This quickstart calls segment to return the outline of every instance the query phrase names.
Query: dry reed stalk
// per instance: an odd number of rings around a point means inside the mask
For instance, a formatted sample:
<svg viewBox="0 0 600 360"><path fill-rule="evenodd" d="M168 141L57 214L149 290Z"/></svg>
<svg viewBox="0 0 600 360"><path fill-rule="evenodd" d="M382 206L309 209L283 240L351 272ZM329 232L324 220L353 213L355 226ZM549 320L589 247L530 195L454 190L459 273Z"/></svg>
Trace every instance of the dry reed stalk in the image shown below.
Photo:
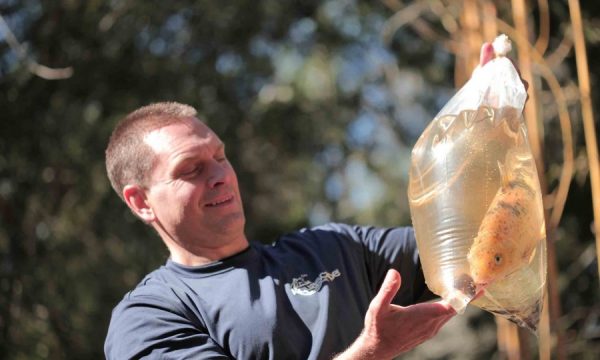
<svg viewBox="0 0 600 360"><path fill-rule="evenodd" d="M393 37L397 30L407 24L412 24L419 19L423 12L428 9L429 6L427 2L423 1L421 2L416 2L405 7L401 10L396 11L394 15L387 20L381 32L384 43L390 44ZM391 4L387 6L392 6Z"/></svg>
<svg viewBox="0 0 600 360"><path fill-rule="evenodd" d="M539 357L540 360L551 360L551 350L552 346L551 341L552 334L551 333L550 319L549 308L549 296L544 296L543 303L542 313L540 319L540 323L538 328L539 334L539 341L538 345Z"/></svg>
<svg viewBox="0 0 600 360"><path fill-rule="evenodd" d="M496 22L497 15L497 11L496 7L493 2L489 1L484 1L482 4L483 31L483 33L485 42L492 42L497 36L498 32Z"/></svg>
<svg viewBox="0 0 600 360"><path fill-rule="evenodd" d="M573 29L577 70L578 75L585 139L589 165L594 219L596 229L595 233L596 247L596 258L600 260L600 174L598 152L598 146L595 132L594 121L591 99L591 94L589 74L589 70L587 59L580 5L578 0L569 0L569 7ZM600 274L600 261L598 261L598 270Z"/></svg>
<svg viewBox="0 0 600 360"><path fill-rule="evenodd" d="M483 39L481 34L482 30L478 0L464 0L463 9L463 29L466 30L466 68L467 78L465 82L470 78L470 75L479 63L479 58L480 48L483 42Z"/></svg>
<svg viewBox="0 0 600 360"><path fill-rule="evenodd" d="M498 350L501 355L501 357L510 360L516 360L521 359L521 346L518 331L516 326L508 320L497 315L495 318L497 327L497 338Z"/></svg>
<svg viewBox="0 0 600 360"><path fill-rule="evenodd" d="M538 53L544 54L548 46L550 34L550 20L549 13L548 0L538 0L539 18L539 35L534 46Z"/></svg>
<svg viewBox="0 0 600 360"><path fill-rule="evenodd" d="M532 71L532 65L528 42L527 40L527 45L523 47L521 42L517 42L519 68L523 78L529 82L529 100L526 105L524 113L526 122L530 137L532 149L536 162L537 169L541 179L545 171L542 155L543 144L543 140L540 136L538 122L539 120L537 108L538 105L536 87ZM528 34L526 5L524 0L512 0L512 9L515 29L518 34Z"/></svg>
<svg viewBox="0 0 600 360"><path fill-rule="evenodd" d="M469 78L471 73L476 66L474 63L476 57L472 50L474 41L473 36L479 29L479 22L477 10L477 3L473 0L464 0L462 14L459 19L459 31L454 33L456 42L454 81L455 87L458 88L463 85Z"/></svg>
<svg viewBox="0 0 600 360"><path fill-rule="evenodd" d="M389 45L393 38L394 33L404 26L409 26L422 38L432 42L436 42L440 44L450 52L454 53L458 53L455 42L447 39L444 35L435 30L429 23L421 18L424 13L430 12L439 17L440 21L449 34L453 34L458 31L458 26L453 17L449 15L441 1L432 0L416 2L406 5L400 0L381 0L384 5L394 12L394 15L388 19L382 28L381 35L382 40L385 44Z"/></svg>
<svg viewBox="0 0 600 360"><path fill-rule="evenodd" d="M536 89L537 85L533 76L531 59L528 48L529 42L524 47L522 43L517 43L519 68L523 76L529 83L529 88L528 90L529 100L524 109L524 115L529 134L530 142L537 167L539 179L543 178L544 170L544 164L542 152L543 146L543 138L540 133L538 106L537 93ZM522 34L528 34L528 23L526 7L524 0L511 0L513 20L516 31ZM528 344L521 344L521 349L520 356L524 357L524 352ZM525 338L524 329L519 330L521 338ZM544 192L545 186L541 184Z"/></svg>
<svg viewBox="0 0 600 360"><path fill-rule="evenodd" d="M432 42L442 41L443 36L430 26L428 22L418 17L407 24L416 31L421 38L426 40ZM383 4L396 13L401 12L405 12L411 6L416 4L420 4L419 6L424 4L428 7L432 6L433 2L429 0L429 3L422 1L419 3L413 3L410 5L406 5L403 1L399 0L381 0Z"/></svg>
<svg viewBox="0 0 600 360"><path fill-rule="evenodd" d="M565 30L565 35L558 46L554 50L552 53L545 57L547 65L551 68L554 68L564 61L566 57L570 54L571 50L573 47L573 41L570 28Z"/></svg>

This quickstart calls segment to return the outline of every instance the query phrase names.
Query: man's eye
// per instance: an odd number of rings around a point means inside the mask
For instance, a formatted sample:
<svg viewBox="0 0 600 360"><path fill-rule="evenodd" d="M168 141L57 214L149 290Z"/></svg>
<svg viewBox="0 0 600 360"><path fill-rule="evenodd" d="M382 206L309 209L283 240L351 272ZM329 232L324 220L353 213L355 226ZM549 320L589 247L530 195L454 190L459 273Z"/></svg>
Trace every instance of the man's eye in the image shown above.
<svg viewBox="0 0 600 360"><path fill-rule="evenodd" d="M227 159L228 158L224 155L219 155L215 157L216 160L220 162L226 161Z"/></svg>
<svg viewBox="0 0 600 360"><path fill-rule="evenodd" d="M184 169L181 173L182 174L180 175L185 177L197 174L201 170L199 166L195 166L193 167L188 169Z"/></svg>

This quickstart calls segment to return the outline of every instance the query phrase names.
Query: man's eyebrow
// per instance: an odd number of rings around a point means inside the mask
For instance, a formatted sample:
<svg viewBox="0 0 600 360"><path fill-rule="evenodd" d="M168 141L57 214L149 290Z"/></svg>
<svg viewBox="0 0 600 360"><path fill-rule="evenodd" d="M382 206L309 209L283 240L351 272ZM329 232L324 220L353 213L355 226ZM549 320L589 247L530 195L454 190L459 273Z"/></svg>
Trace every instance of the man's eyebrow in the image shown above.
<svg viewBox="0 0 600 360"><path fill-rule="evenodd" d="M186 157L181 157L171 164L170 168L170 172L176 172L180 170L180 169L188 164L193 161L196 157L194 156L184 156Z"/></svg>
<svg viewBox="0 0 600 360"><path fill-rule="evenodd" d="M171 169L174 170L198 158L198 154L194 152L188 152L188 153L181 155L177 156L171 164Z"/></svg>
<svg viewBox="0 0 600 360"><path fill-rule="evenodd" d="M174 163L173 162L172 170L175 170L191 161L193 161L199 157L197 153L191 153L178 157ZM225 143L221 142L216 145L216 152L220 151L224 151L225 147Z"/></svg>

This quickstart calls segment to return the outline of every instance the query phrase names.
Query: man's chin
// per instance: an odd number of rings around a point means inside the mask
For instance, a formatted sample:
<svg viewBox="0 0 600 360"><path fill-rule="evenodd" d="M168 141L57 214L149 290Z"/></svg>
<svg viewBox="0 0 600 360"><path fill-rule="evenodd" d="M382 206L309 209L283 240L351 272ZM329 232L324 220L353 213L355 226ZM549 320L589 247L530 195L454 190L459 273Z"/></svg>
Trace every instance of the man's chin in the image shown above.
<svg viewBox="0 0 600 360"><path fill-rule="evenodd" d="M223 216L217 221L215 225L215 229L221 233L234 233L239 232L243 233L245 224L245 217L243 212L236 212Z"/></svg>

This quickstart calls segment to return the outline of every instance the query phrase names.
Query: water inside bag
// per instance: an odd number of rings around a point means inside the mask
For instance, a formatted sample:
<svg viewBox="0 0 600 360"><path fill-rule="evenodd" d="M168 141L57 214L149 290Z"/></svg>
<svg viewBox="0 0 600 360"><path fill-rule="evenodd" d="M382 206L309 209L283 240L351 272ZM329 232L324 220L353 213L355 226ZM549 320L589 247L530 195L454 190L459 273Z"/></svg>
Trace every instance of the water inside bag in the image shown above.
<svg viewBox="0 0 600 360"><path fill-rule="evenodd" d="M442 115L434 119L413 148L408 194L412 218L426 281L429 288L450 303L461 314L469 303L510 320L536 333L542 306L546 277L546 256L545 227L541 193L534 160L528 142L526 129L519 109L509 106L498 107L480 106L474 109L463 109L456 115ZM472 301L479 290L483 290L483 295Z"/></svg>

